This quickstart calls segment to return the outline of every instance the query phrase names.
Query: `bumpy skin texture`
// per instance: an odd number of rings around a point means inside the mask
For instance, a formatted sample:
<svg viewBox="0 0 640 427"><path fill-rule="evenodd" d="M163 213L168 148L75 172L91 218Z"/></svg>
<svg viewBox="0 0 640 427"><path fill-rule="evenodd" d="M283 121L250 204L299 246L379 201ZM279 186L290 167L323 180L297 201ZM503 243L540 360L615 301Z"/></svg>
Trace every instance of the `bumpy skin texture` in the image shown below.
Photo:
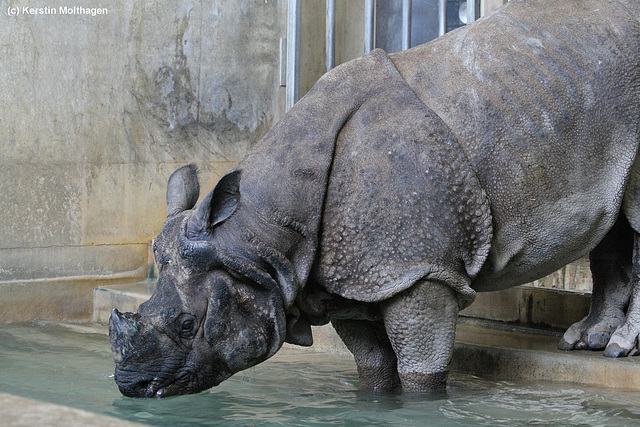
<svg viewBox="0 0 640 427"><path fill-rule="evenodd" d="M595 289L590 316L568 330L559 346L564 349L604 348L607 356L636 354L640 320L640 162L636 159L640 138L640 7L637 0L514 0L494 14L425 45L390 56L379 50L329 71L271 132L195 207L199 190L193 166L181 168L170 177L167 196L168 219L154 249L160 268L159 285L151 299L134 314L113 312L110 329L118 386L129 396L160 396L200 391L273 355L285 341L306 346L312 343L310 326L331 322L355 357L363 386L374 389L401 388L419 392L443 389L452 352L457 312L472 302L476 292L496 290L534 280L590 252Z"/></svg>
<svg viewBox="0 0 640 427"><path fill-rule="evenodd" d="M619 2L597 0L556 2L534 0L514 2L475 26L461 30L453 37L445 37L401 55L392 56L395 65L419 98L447 124L460 143L490 200L495 229L490 255L473 287L477 290L491 290L536 278L553 271L596 246L613 224L618 214L627 180L637 151L638 139L640 72L640 29L638 21ZM424 61L424 57L447 59Z"/></svg>
<svg viewBox="0 0 640 427"><path fill-rule="evenodd" d="M474 300L469 278L477 274L488 253L492 229L488 200L459 145L445 124L419 101L402 80L387 57L378 51L373 57L388 74L384 91L368 99L343 127L338 137L323 216L323 229L316 279L329 292L350 299L368 302L382 301L410 287L421 279L444 280L456 290L462 307Z"/></svg>

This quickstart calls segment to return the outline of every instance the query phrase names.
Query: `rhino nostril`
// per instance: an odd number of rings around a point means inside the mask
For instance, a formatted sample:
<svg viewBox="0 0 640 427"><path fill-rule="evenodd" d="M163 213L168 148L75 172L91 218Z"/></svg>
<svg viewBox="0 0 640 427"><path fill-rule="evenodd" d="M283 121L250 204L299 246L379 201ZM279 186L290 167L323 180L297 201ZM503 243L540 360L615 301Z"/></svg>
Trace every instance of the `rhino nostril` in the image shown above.
<svg viewBox="0 0 640 427"><path fill-rule="evenodd" d="M137 383L133 386L133 397L137 397L144 398L153 397L154 393L155 393L152 389L152 381L147 380L141 381Z"/></svg>

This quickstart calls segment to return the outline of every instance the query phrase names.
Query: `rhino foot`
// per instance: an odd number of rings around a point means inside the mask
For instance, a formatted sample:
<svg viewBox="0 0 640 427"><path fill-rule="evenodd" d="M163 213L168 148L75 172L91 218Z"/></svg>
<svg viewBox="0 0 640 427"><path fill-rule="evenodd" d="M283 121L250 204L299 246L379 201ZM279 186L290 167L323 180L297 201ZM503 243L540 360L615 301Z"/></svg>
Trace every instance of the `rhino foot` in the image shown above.
<svg viewBox="0 0 640 427"><path fill-rule="evenodd" d="M453 353L456 323L458 315L458 301L452 286L429 280L420 280L414 286L384 302L382 308L385 328L397 358L397 371L403 391L408 392L424 393L428 392L439 393L445 390L449 364Z"/></svg>
<svg viewBox="0 0 640 427"><path fill-rule="evenodd" d="M608 357L617 357L634 356L640 353L638 346L638 338L640 334L637 322L627 320L612 336L603 354Z"/></svg>
<svg viewBox="0 0 640 427"><path fill-rule="evenodd" d="M625 314L621 312L609 315L602 319L593 319L589 316L581 321L574 324L567 330L558 344L558 349L565 351L574 350L600 350L606 348L612 335L622 323Z"/></svg>
<svg viewBox="0 0 640 427"><path fill-rule="evenodd" d="M625 218L621 217L596 248L592 250L589 257L593 283L593 289L589 314L585 318L571 326L565 333L558 345L559 350L601 350L607 348L609 356L629 354L638 335L627 331L629 319L640 319L632 308L633 304L632 290L640 285L640 275L633 275L638 252L633 249L638 240L638 234L633 231Z"/></svg>
<svg viewBox="0 0 640 427"><path fill-rule="evenodd" d="M640 354L639 344L640 328L640 233L634 232L633 256L631 282L632 290L626 315L626 320L613 334L603 354L608 357L615 357L634 356Z"/></svg>

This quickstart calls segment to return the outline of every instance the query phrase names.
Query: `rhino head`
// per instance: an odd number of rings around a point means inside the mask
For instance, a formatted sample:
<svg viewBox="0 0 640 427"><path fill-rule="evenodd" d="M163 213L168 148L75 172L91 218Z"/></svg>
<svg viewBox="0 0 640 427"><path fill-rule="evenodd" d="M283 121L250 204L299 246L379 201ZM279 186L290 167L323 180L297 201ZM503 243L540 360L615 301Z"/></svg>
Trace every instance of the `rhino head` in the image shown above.
<svg viewBox="0 0 640 427"><path fill-rule="evenodd" d="M132 397L159 397L200 392L218 384L235 373L267 359L280 348L285 338L285 315L283 298L267 263L255 258L243 245L234 246L217 245L216 241L243 241L234 234L233 227L225 227L238 208L240 202L239 189L240 171L234 171L223 177L213 190L196 206L199 190L195 167L189 165L176 170L169 180L167 194L167 221L154 243L154 253L159 270L157 287L149 300L141 305L136 313L112 312L109 322L110 342L116 366L115 380L122 394Z"/></svg>

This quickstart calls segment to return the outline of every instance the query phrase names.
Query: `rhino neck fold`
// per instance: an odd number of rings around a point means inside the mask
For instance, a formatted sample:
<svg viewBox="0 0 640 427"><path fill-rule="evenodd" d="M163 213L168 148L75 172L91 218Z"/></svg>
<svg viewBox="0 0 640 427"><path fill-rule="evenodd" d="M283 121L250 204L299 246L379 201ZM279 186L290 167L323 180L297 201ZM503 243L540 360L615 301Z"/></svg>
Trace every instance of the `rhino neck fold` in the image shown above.
<svg viewBox="0 0 640 427"><path fill-rule="evenodd" d="M250 211L241 227L254 231L254 243L258 238L266 245L280 252L292 263L295 274L296 293L305 286L316 257L320 228L328 181L333 163L336 139L344 125L366 100L385 91L385 81L393 74L398 74L394 66L382 50L377 50L368 55L337 67L322 77L307 95L302 98L292 109L237 166L243 177L240 184L241 206ZM261 218L262 225L256 227L251 218Z"/></svg>

